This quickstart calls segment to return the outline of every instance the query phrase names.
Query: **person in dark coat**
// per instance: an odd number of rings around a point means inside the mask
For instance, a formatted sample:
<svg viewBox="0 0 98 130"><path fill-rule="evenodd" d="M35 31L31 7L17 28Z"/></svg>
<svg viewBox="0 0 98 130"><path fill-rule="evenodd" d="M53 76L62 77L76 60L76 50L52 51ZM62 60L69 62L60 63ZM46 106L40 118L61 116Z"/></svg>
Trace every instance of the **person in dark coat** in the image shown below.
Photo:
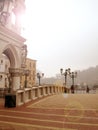
<svg viewBox="0 0 98 130"><path fill-rule="evenodd" d="M86 92L89 93L89 87L87 85Z"/></svg>
<svg viewBox="0 0 98 130"><path fill-rule="evenodd" d="M74 93L74 85L71 85L71 93Z"/></svg>

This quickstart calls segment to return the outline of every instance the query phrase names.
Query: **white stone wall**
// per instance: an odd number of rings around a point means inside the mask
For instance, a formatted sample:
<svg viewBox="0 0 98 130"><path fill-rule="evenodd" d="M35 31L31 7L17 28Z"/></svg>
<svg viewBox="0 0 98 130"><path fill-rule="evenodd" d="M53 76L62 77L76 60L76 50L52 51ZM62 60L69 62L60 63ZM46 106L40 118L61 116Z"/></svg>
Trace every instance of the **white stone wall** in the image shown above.
<svg viewBox="0 0 98 130"><path fill-rule="evenodd" d="M24 46L25 39L15 33L10 30L7 29L7 28L0 26L0 58L2 57L2 53L4 53L9 58L10 62L10 67L13 68L19 68L19 69L21 68L22 60L22 46ZM13 90L19 89L20 85L20 77L18 76L14 77L13 78Z"/></svg>

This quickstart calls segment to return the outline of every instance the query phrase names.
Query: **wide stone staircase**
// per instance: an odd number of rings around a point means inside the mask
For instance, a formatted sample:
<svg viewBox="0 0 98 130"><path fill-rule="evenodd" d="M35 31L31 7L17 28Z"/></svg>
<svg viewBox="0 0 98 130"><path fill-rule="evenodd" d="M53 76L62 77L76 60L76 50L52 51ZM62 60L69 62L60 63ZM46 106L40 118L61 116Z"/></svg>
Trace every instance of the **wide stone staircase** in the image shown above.
<svg viewBox="0 0 98 130"><path fill-rule="evenodd" d="M85 98L81 96L84 96L82 95L74 95L70 94L67 98L61 95L56 95L44 98L44 99L33 101L22 106L13 108L4 108L4 104L0 106L0 130L19 130L17 129L26 130L98 130L98 109L95 109L93 105L92 108L87 108L87 105L90 106L89 102L89 100L87 104L86 99L93 98L98 98L98 95L85 95ZM75 101L71 99L76 99L76 97L78 101L75 100ZM86 103L86 105L82 105ZM98 102L97 104L94 106L97 106ZM92 103L95 104L93 101Z"/></svg>

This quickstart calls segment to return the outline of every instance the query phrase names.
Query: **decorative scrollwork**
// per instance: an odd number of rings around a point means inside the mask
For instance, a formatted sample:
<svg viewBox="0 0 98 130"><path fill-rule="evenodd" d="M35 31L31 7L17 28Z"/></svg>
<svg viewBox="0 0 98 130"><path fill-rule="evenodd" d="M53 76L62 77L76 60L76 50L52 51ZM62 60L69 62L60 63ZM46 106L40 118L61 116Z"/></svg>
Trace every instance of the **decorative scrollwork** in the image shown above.
<svg viewBox="0 0 98 130"><path fill-rule="evenodd" d="M0 75L0 82L2 79L2 75Z"/></svg>
<svg viewBox="0 0 98 130"><path fill-rule="evenodd" d="M3 10L4 6L4 4L5 0L0 0L0 12Z"/></svg>
<svg viewBox="0 0 98 130"><path fill-rule="evenodd" d="M21 52L22 54L22 67L25 67L26 66L26 62L27 52L27 45L23 45L22 48Z"/></svg>
<svg viewBox="0 0 98 130"><path fill-rule="evenodd" d="M11 15L7 12L3 11L0 15L0 22L2 25L6 25L7 23L8 17Z"/></svg>

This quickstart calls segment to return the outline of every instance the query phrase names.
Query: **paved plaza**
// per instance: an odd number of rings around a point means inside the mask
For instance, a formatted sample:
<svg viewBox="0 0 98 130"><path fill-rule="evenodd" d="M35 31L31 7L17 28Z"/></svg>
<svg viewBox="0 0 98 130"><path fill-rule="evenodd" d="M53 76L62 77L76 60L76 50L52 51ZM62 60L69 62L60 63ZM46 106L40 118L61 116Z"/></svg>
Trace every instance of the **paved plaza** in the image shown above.
<svg viewBox="0 0 98 130"><path fill-rule="evenodd" d="M35 100L25 104L19 107L9 108L5 108L4 105L4 100L1 100L0 103L0 130L15 130L19 129L24 130L98 130L98 94L57 94L59 95L54 95L45 97L40 99Z"/></svg>

